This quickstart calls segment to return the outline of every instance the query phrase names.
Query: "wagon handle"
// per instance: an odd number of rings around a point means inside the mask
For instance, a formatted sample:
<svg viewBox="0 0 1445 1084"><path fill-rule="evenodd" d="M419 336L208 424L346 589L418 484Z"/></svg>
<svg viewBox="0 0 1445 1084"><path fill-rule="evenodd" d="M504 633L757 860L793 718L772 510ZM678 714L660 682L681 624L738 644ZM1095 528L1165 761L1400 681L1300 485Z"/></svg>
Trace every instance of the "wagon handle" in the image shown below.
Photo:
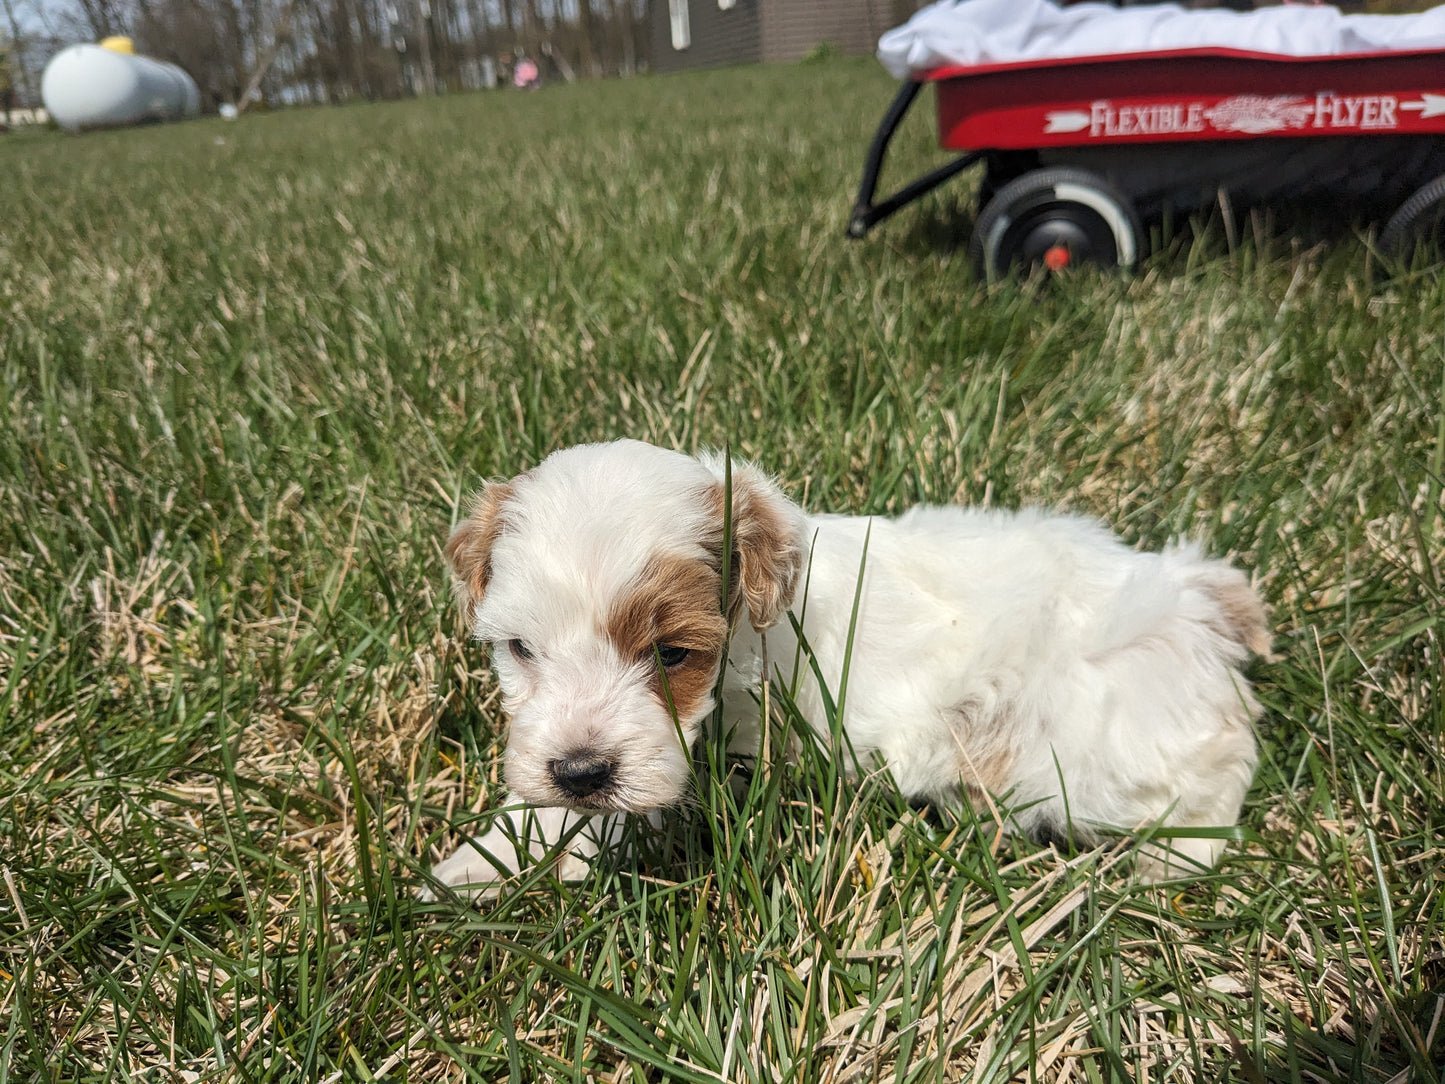
<svg viewBox="0 0 1445 1084"><path fill-rule="evenodd" d="M982 157L982 152L970 152L922 176L875 204L874 200L883 158L897 128L923 86L922 82L906 79L886 112L874 137L867 156L858 194L847 230L849 238L862 239L871 227L969 167Z"/></svg>

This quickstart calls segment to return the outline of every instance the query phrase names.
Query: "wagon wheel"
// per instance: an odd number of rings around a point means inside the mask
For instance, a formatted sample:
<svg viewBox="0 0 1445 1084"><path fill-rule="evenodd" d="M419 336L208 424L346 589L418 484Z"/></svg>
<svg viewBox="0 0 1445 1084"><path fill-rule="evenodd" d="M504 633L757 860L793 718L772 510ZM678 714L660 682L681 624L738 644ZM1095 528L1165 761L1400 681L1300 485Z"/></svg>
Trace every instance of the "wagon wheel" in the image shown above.
<svg viewBox="0 0 1445 1084"><path fill-rule="evenodd" d="M1138 262L1143 229L1130 201L1100 176L1085 170L1063 166L1033 170L1004 185L985 205L977 220L969 250L976 273L991 280L1006 274L1015 262L1030 271L1041 268L1055 273L1080 264L1130 269Z"/></svg>
<svg viewBox="0 0 1445 1084"><path fill-rule="evenodd" d="M1379 235L1378 245L1386 255L1407 260L1418 245L1445 247L1445 174L1423 185L1392 215Z"/></svg>

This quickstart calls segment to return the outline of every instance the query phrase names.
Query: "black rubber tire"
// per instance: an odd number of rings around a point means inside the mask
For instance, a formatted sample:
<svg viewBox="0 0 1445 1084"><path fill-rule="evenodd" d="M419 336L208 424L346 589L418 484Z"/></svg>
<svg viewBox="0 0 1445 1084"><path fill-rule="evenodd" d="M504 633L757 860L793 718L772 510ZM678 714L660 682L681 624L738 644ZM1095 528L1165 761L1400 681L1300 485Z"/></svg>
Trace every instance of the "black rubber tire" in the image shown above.
<svg viewBox="0 0 1445 1084"><path fill-rule="evenodd" d="M1027 172L1001 187L979 213L970 244L970 256L976 273L990 282L1008 274L1017 263L1028 273L1046 266L1052 271L1061 269L1046 263L1046 254L1062 255L1064 266L1089 264L1105 268L1132 269L1141 257L1143 229L1132 203L1111 184L1094 172L1070 167L1047 167Z"/></svg>
<svg viewBox="0 0 1445 1084"><path fill-rule="evenodd" d="M1379 248L1385 255L1395 259L1406 260L1411 257L1415 248L1422 244L1434 244L1445 252L1445 174L1435 178L1413 193L1388 220L1378 237Z"/></svg>

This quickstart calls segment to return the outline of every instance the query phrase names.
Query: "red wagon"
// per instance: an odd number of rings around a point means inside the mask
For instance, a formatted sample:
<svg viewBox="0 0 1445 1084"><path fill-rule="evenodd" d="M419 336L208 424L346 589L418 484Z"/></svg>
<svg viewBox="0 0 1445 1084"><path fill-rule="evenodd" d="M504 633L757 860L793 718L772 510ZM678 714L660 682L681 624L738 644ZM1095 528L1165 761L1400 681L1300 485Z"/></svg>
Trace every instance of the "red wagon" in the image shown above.
<svg viewBox="0 0 1445 1084"><path fill-rule="evenodd" d="M1295 57L1223 46L939 66L909 75L879 126L868 154L848 233L859 239L874 225L975 163L983 163L979 210L969 250L978 272L993 278L1016 264L1056 269L1082 262L1129 267L1143 254L1147 239L1142 225L1171 210L1187 213L1214 202L1222 190L1238 204L1258 204L1281 198L1328 199L1388 219L1378 238L1383 249L1398 251L1439 224L1445 180L1445 48ZM940 145L964 154L879 200L876 186L889 141L924 85L935 86Z"/></svg>

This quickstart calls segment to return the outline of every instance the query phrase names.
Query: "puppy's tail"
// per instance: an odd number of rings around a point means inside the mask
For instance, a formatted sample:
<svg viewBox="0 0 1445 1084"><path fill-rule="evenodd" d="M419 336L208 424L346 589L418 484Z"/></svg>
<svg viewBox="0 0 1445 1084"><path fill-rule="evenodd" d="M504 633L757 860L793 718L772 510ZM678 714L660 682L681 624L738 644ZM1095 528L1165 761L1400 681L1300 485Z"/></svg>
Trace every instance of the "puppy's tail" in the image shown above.
<svg viewBox="0 0 1445 1084"><path fill-rule="evenodd" d="M1195 566L1190 577L1193 586L1202 592L1210 602L1212 614L1208 622L1222 637L1235 643L1249 652L1266 658L1270 656L1271 637L1267 611L1257 592L1242 571L1220 560L1202 560Z"/></svg>

